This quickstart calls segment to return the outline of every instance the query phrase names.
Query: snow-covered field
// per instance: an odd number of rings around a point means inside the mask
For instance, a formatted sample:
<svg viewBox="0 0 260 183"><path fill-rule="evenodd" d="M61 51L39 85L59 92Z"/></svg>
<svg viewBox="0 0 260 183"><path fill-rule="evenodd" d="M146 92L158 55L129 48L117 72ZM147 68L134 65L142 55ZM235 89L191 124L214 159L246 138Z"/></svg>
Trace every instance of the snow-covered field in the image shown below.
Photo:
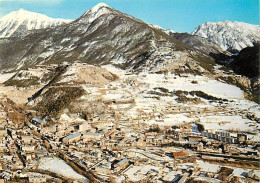
<svg viewBox="0 0 260 183"><path fill-rule="evenodd" d="M211 116L201 117L200 120L203 125L204 125L205 129L215 129L228 130L247 131L254 131L255 129L259 129L259 125L256 124L252 121L247 119L243 119L242 117L238 115L234 116L228 116L224 115L226 116Z"/></svg>
<svg viewBox="0 0 260 183"><path fill-rule="evenodd" d="M255 131L260 128L257 123L246 118L244 113L240 113L240 111L251 109L250 111L254 114L258 115L258 108L256 103L244 99L244 95L242 90L236 86L220 82L209 78L205 76L196 76L188 74L184 76L180 76L172 74L165 75L163 74L155 74L142 72L137 75L133 74L126 74L126 72L111 66L103 66L114 74L119 74L120 80L109 83L106 93L101 95L104 100L112 100L121 101L125 99L134 99L134 105L130 108L124 111L125 118L138 118L143 115L148 115L153 114L153 118L148 118L143 121L149 125L156 124L160 126L174 126L189 123L199 122L203 124L206 130L217 130L215 129L242 131ZM217 101L213 102L200 97L200 103L180 103L176 100L179 96L175 95L167 95L167 90L171 92L179 90L184 91L201 91L217 98L229 99L221 104ZM180 112L166 113L164 110L171 106L175 106L180 107ZM162 91L155 88L157 88L162 88L166 89L166 94ZM203 109L212 111L208 113L203 113ZM116 104L112 108L117 109L121 108ZM195 115L190 115L191 110L195 111ZM154 92L160 93L158 95L152 93ZM231 112L229 111L237 111L237 113ZM117 88L112 90L108 88ZM197 112L201 110L201 114ZM192 98L193 96L186 96ZM217 112L222 110L224 112Z"/></svg>
<svg viewBox="0 0 260 183"><path fill-rule="evenodd" d="M39 164L39 168L45 170L51 171L66 177L75 179L80 180L85 180L87 179L83 176L77 173L68 165L62 160L58 158L54 157L56 158L46 157L48 158L41 158Z"/></svg>
<svg viewBox="0 0 260 183"><path fill-rule="evenodd" d="M244 98L243 93L243 91L239 88L233 85L231 85L224 83L205 77L201 76L187 75L187 77L182 77L173 75L169 76L166 76L162 74L145 74L142 80L150 85L151 88L162 87L166 88L170 91L176 90L189 91L202 91L208 94L213 96L218 97L229 99L242 99ZM194 84L193 80L197 82L197 84Z"/></svg>
<svg viewBox="0 0 260 183"><path fill-rule="evenodd" d="M12 77L15 73L8 73L4 74L0 74L0 83L3 83Z"/></svg>
<svg viewBox="0 0 260 183"><path fill-rule="evenodd" d="M147 123L151 125L156 124L163 126L170 126L181 125L185 123L192 122L195 120L193 118L189 118L183 114L169 114L167 115L166 115L163 121L164 122L159 122L155 120L151 120L147 122Z"/></svg>

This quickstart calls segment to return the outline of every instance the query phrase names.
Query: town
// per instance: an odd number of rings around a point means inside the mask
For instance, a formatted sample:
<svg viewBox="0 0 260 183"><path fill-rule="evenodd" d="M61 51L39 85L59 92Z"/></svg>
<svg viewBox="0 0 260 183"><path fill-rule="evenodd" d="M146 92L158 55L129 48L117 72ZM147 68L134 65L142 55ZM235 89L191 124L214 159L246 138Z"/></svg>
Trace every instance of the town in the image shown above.
<svg viewBox="0 0 260 183"><path fill-rule="evenodd" d="M205 78L185 76L153 74L143 73L139 75L128 73L120 73L120 79L100 86L95 86L91 84L81 84L87 92L77 103L92 103L96 106L87 105L83 112L71 113L69 109L65 109L58 119L51 121L47 118L43 119L36 110L29 109L23 110L13 104L7 99L3 99L0 109L0 182L17 182L21 181L38 182L170 182L259 182L260 178L259 159L259 121L258 110L253 110L255 104L243 99L230 98L227 93L226 99L219 98L220 94L214 97L203 92L182 91L177 88L173 89L167 87L178 80L185 79L184 83L189 82L191 86L206 82ZM85 68L84 64L75 64L70 67ZM94 107L93 112L88 108ZM157 78L150 83L153 78Z"/></svg>

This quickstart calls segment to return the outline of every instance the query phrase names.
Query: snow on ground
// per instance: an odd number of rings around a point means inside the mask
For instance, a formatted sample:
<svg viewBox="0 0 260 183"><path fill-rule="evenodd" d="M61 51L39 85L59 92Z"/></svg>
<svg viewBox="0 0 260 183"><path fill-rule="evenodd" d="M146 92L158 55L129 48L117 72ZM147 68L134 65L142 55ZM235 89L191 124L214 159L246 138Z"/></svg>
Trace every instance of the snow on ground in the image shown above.
<svg viewBox="0 0 260 183"><path fill-rule="evenodd" d="M254 135L248 134L247 135L248 140L256 142L260 142L260 135L256 134L258 135Z"/></svg>
<svg viewBox="0 0 260 183"><path fill-rule="evenodd" d="M76 122L85 122L85 120L81 118L80 118L77 116L69 116L68 114L64 113L62 115L61 113L60 121L65 121L69 123Z"/></svg>
<svg viewBox="0 0 260 183"><path fill-rule="evenodd" d="M115 183L121 183L125 181L125 177L124 176L120 176L118 177L117 177L115 181L117 182Z"/></svg>
<svg viewBox="0 0 260 183"><path fill-rule="evenodd" d="M225 130L229 130L248 131L254 131L257 129L259 129L259 125L252 121L247 119L243 119L241 116L235 115L237 116L211 116L201 117L200 120L203 125L204 125L205 129L213 129L217 130L217 129Z"/></svg>
<svg viewBox="0 0 260 183"><path fill-rule="evenodd" d="M182 174L182 172L180 171L172 171L170 172L165 176L163 178L164 181L173 182L177 181Z"/></svg>
<svg viewBox="0 0 260 183"><path fill-rule="evenodd" d="M187 75L187 77L182 77L171 75L173 76L168 76L168 77L162 74L145 74L142 78L143 81L150 84L151 88L159 87L163 87L168 89L171 91L175 90L192 91L202 91L210 95L212 95L218 97L230 99L242 99L244 98L243 93L243 91L239 88L233 85L231 85L214 80L210 79L206 77L190 75ZM199 83L197 84L193 84L192 81L196 81Z"/></svg>
<svg viewBox="0 0 260 183"><path fill-rule="evenodd" d="M253 108L254 106L258 106L256 105L258 104L252 101L246 100L234 100L234 103L230 103L229 105L240 109L243 110L248 109L252 107Z"/></svg>
<svg viewBox="0 0 260 183"><path fill-rule="evenodd" d="M220 170L220 165L213 164L205 162L201 160L197 160L196 162L199 167L201 171L205 172L209 172L216 173Z"/></svg>
<svg viewBox="0 0 260 183"><path fill-rule="evenodd" d="M54 54L56 52L53 50L48 50L44 52L42 52L39 56L39 57L44 58L46 58Z"/></svg>
<svg viewBox="0 0 260 183"><path fill-rule="evenodd" d="M166 161L168 162L172 160L173 159L167 156L161 157L163 156L159 156L153 153L140 149L132 149L128 151L131 152L138 153L138 158L140 153L142 155L143 155L147 158L153 159L154 160L162 162L160 161Z"/></svg>
<svg viewBox="0 0 260 183"><path fill-rule="evenodd" d="M217 183L221 183L221 181L217 179L206 177L196 177L194 180L194 181L203 182Z"/></svg>
<svg viewBox="0 0 260 183"><path fill-rule="evenodd" d="M146 175L150 170L152 171L154 170L159 171L160 167L153 166L149 165L143 165L139 166L134 166L130 168L130 169L125 172L125 173L128 177L130 181L134 181L136 182L141 180L147 177Z"/></svg>
<svg viewBox="0 0 260 183"><path fill-rule="evenodd" d="M0 83L3 83L12 77L15 73L11 73L1 74L0 72Z"/></svg>
<svg viewBox="0 0 260 183"><path fill-rule="evenodd" d="M77 173L68 165L62 160L58 158L54 157L56 158L46 157L48 158L41 158L39 164L39 168L41 169L50 171L61 175L66 177L75 179L80 180L85 180L87 179L83 176Z"/></svg>
<svg viewBox="0 0 260 183"><path fill-rule="evenodd" d="M234 176L240 177L244 177L244 176L246 172L246 170L241 168L235 168L233 172Z"/></svg>
<svg viewBox="0 0 260 183"><path fill-rule="evenodd" d="M255 170L253 171L257 177L260 177L260 170Z"/></svg>
<svg viewBox="0 0 260 183"><path fill-rule="evenodd" d="M159 122L155 120L151 120L147 122L149 125L158 124L162 126L167 126L182 125L182 124L194 121L192 118L189 118L183 114L169 114L165 116L162 122L161 121Z"/></svg>
<svg viewBox="0 0 260 183"><path fill-rule="evenodd" d="M253 106L249 108L249 112L250 112L256 116L258 118L260 118L260 105L256 105L254 106Z"/></svg>

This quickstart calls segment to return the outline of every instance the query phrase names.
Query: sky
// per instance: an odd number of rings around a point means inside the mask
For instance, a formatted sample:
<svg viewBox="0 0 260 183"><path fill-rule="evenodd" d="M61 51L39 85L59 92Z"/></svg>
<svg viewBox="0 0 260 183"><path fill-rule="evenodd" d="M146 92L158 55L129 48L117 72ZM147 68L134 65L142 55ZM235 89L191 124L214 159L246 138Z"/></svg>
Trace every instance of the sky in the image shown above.
<svg viewBox="0 0 260 183"><path fill-rule="evenodd" d="M0 18L12 11L16 11L22 8L31 11L41 13L54 18L75 19L81 16L85 12L97 4L103 2L116 9L122 12L133 16L143 21L151 24L158 25L166 29L170 29L179 32L187 32L191 33L197 26L208 21L211 22L225 21L225 20L245 22L247 23L259 25L259 0L102 0L104 1L96 0L0 0Z"/></svg>

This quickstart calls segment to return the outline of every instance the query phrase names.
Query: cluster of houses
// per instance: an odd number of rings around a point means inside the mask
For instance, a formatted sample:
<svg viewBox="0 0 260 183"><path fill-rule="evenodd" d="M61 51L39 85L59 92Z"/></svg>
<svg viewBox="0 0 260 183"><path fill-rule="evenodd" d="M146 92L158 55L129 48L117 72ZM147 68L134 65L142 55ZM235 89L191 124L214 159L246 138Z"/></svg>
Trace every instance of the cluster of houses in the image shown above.
<svg viewBox="0 0 260 183"><path fill-rule="evenodd" d="M32 182L56 182L53 176L31 171L38 170L39 160L47 157L53 158L61 154L83 170L92 172L105 181L109 181L112 175L117 179L136 182L140 181L155 182L185 182L194 180L198 182L235 182L237 178L244 181L259 181L258 172L252 169L257 169L254 165L259 156L259 148L257 143L249 143L247 133L231 133L227 131L193 131L191 127L200 121L182 122L175 122L179 125L164 126L164 117L183 114L187 117L194 120L194 116L205 116L228 112L232 115L243 112L229 110L227 105L218 104L214 107L209 108L203 107L192 107L188 105L163 103L157 106L158 102L153 95L147 94L145 99L139 99L139 106L135 107L135 100L121 91L113 88L128 88L127 84L116 83L103 92L109 95L104 101L110 105L106 105L108 111L103 116L93 115L89 121L76 120L72 122L60 121L54 124L50 124L45 120L35 117L31 119L29 124L21 127L6 121L6 112L0 108L0 183L20 178ZM223 171L240 162L251 164L251 169L243 169L243 175L238 175L233 167L228 176L221 177ZM220 168L212 169L206 169L202 166L208 162L212 163L213 168L217 163ZM134 87L141 84L129 79L129 85ZM96 98L97 92L93 92L90 87L90 97ZM152 127L149 121L153 121L158 125L158 129ZM118 94L124 97L112 99L110 97ZM175 55L168 55L170 60ZM151 103L146 105L148 98ZM168 49L162 54L168 54Z"/></svg>

